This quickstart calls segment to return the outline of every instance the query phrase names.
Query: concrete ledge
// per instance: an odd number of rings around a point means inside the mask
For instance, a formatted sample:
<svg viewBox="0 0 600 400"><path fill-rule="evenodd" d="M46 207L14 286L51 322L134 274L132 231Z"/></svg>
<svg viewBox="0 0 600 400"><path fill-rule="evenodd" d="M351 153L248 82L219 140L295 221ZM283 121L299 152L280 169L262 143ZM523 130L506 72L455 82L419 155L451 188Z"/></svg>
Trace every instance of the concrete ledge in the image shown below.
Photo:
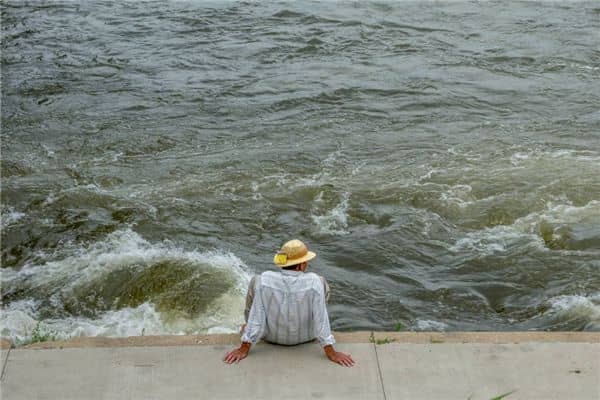
<svg viewBox="0 0 600 400"><path fill-rule="evenodd" d="M335 336L337 343L367 343L372 342L376 344L397 343L507 343L540 342L587 343L600 343L600 332L458 332L380 332L360 331L358 332L336 332ZM216 334L214 335L176 335L154 336L140 336L120 338L96 337L79 337L64 341L51 341L29 344L19 348L23 349L41 349L95 347L129 347L152 346L186 346L209 345L234 345L240 342L240 334Z"/></svg>
<svg viewBox="0 0 600 400"><path fill-rule="evenodd" d="M384 396L375 352L372 344L341 344L338 349L350 353L360 361L355 368L346 368L333 364L326 359L317 343L294 346L280 346L260 344L253 348L249 357L238 364L229 365L222 362L222 357L232 346L224 345L209 346L165 347L78 348L41 350L17 349L11 351L6 374L2 386L2 400L27 400L36 399L59 400L146 400L173 399L182 400L213 399L245 399L268 400L297 399L382 400Z"/></svg>
<svg viewBox="0 0 600 400"><path fill-rule="evenodd" d="M261 343L253 347L248 358L238 364L228 365L222 361L223 356L239 342L239 335L134 337L130 338L80 338L72 341L39 343L19 348L6 349L7 359L1 385L3 400L57 399L66 400L232 399L256 399L265 400L304 399L383 400L400 399L423 400L488 400L502 396L508 400L600 400L600 333L543 332L471 333L356 332L337 334L337 350L352 354L357 363L353 368L345 368L328 361L317 342L295 346L281 346Z"/></svg>
<svg viewBox="0 0 600 400"><path fill-rule="evenodd" d="M507 343L522 343L526 342L549 343L600 343L600 332L549 332L528 331L524 332L373 332L374 341L392 343L493 343L498 344Z"/></svg>
<svg viewBox="0 0 600 400"><path fill-rule="evenodd" d="M562 399L585 400L600 399L600 345L596 343L532 343L503 344L485 343L461 343L425 344L394 343L376 347L386 399L497 399L504 395L507 400Z"/></svg>

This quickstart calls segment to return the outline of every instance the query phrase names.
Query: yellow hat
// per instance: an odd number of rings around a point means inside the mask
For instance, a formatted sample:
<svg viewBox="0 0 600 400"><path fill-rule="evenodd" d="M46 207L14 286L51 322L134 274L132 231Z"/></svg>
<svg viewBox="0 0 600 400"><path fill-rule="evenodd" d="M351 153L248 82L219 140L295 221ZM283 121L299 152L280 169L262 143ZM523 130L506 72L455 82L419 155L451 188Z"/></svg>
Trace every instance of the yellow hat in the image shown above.
<svg viewBox="0 0 600 400"><path fill-rule="evenodd" d="M274 257L274 262L277 266L282 268L298 264L309 261L316 257L315 253L308 250L308 247L300 240L295 239L285 243L280 250Z"/></svg>

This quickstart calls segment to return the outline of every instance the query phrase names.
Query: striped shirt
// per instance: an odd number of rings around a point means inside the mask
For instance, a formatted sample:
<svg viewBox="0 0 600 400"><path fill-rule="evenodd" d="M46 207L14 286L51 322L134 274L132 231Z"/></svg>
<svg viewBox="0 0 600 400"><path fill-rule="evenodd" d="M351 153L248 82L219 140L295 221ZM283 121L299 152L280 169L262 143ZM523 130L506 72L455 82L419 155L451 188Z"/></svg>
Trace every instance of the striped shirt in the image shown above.
<svg viewBox="0 0 600 400"><path fill-rule="evenodd" d="M261 339L278 344L291 345L307 342L316 338L322 346L330 345L335 343L330 327L326 304L329 293L329 288L325 280L317 274L294 271L280 270L282 271L267 271L253 278L249 286L245 316L247 323L241 341L255 344Z"/></svg>

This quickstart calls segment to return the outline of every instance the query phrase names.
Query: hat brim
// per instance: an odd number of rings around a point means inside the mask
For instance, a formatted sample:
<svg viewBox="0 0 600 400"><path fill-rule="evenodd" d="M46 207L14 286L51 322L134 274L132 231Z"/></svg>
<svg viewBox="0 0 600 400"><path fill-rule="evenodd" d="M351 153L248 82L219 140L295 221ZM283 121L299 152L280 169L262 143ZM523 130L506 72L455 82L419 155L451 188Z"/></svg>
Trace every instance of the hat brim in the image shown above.
<svg viewBox="0 0 600 400"><path fill-rule="evenodd" d="M289 259L287 263L283 264L274 264L278 267L282 268L291 266L310 261L316 257L316 253L312 252L313 251L308 251L307 254L302 257L294 259Z"/></svg>

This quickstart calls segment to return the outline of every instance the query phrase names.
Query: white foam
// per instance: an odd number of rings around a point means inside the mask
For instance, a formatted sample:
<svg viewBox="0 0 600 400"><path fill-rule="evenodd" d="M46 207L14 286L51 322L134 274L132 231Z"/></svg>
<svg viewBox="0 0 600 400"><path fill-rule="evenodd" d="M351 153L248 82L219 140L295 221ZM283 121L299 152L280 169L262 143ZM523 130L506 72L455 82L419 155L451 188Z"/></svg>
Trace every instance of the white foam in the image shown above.
<svg viewBox="0 0 600 400"><path fill-rule="evenodd" d="M591 65L582 65L577 63L572 63L569 65L573 68L575 68L582 69L588 71L596 71L600 70L600 67Z"/></svg>
<svg viewBox="0 0 600 400"><path fill-rule="evenodd" d="M510 161L513 166L518 167L525 163L535 161L551 159L559 160L564 159L569 162L578 161L593 162L597 163L600 162L600 155L596 152L585 150L561 149L555 150L534 149L526 152L517 152L511 155Z"/></svg>
<svg viewBox="0 0 600 400"><path fill-rule="evenodd" d="M329 154L325 159L320 162L321 169L317 172L309 176L294 176L287 173L284 173L273 175L264 176L263 181L270 181L275 180L277 186L284 187L287 189L294 189L310 187L319 187L332 182L340 178L339 170L336 166L338 159L342 154L342 150L338 150ZM361 169L362 165L357 168Z"/></svg>
<svg viewBox="0 0 600 400"><path fill-rule="evenodd" d="M54 285L61 288L62 296L68 296L70 291L82 284L91 281L124 265L145 264L176 260L226 270L234 274L237 284L232 289L213 301L206 311L196 319L164 317L149 302L136 307L109 311L94 320L83 318L69 318L58 320L44 320L50 329L58 331L61 337L76 336L119 336L140 335L143 329L148 334L206 333L211 330L233 332L238 330L243 318L244 295L250 276L244 263L233 254L216 251L186 251L167 241L155 244L150 243L130 229L113 232L104 240L83 249L67 242L59 253L41 255L35 258L54 259L42 264L27 264L19 270L11 268L3 269L1 278L3 286L25 286L30 287ZM32 324L38 321L35 312L37 306L35 302L15 301L2 310L3 333L21 342L31 334Z"/></svg>
<svg viewBox="0 0 600 400"><path fill-rule="evenodd" d="M54 203L58 198L54 192L50 192L42 204L44 206L50 205Z"/></svg>
<svg viewBox="0 0 600 400"><path fill-rule="evenodd" d="M540 212L534 212L516 220L512 225L501 225L472 232L460 239L448 249L455 252L475 250L484 254L491 254L505 251L512 246L523 246L528 245L547 250L545 243L539 233L540 224L546 222L559 226L573 224L588 224L592 221L600 222L600 201L594 200L579 208L568 204L555 204L550 202L546 204L546 209Z"/></svg>
<svg viewBox="0 0 600 400"><path fill-rule="evenodd" d="M434 173L438 172L438 169L434 168L431 168L423 175L417 178L417 182L420 182L424 180L430 179Z"/></svg>
<svg viewBox="0 0 600 400"><path fill-rule="evenodd" d="M338 150L329 154L321 163L324 167L332 167L337 160L342 154L342 150Z"/></svg>
<svg viewBox="0 0 600 400"><path fill-rule="evenodd" d="M449 326L445 323L433 320L417 320L416 325L416 329L420 331L445 331L448 327Z"/></svg>
<svg viewBox="0 0 600 400"><path fill-rule="evenodd" d="M559 312L566 311L570 311L576 309L587 309L592 310L595 314L600 315L600 293L588 297L580 295L563 295L551 298L549 302L554 310Z"/></svg>
<svg viewBox="0 0 600 400"><path fill-rule="evenodd" d="M256 182L252 182L251 185L251 189L253 193L252 198L255 200L261 200L263 197L259 190L259 184Z"/></svg>
<svg viewBox="0 0 600 400"><path fill-rule="evenodd" d="M11 302L0 314L0 332L3 337L9 337L13 340L18 343L25 341L31 334L31 333L37 324L38 315L37 314L37 302L31 299L30 299Z"/></svg>
<svg viewBox="0 0 600 400"><path fill-rule="evenodd" d="M509 248L515 245L523 244L525 242L533 243L539 247L544 246L540 237L534 234L525 234L516 230L511 226L496 226L494 227L468 233L465 237L458 240L449 250L454 252L469 251L475 251L480 254L487 255L504 252Z"/></svg>
<svg viewBox="0 0 600 400"><path fill-rule="evenodd" d="M46 153L46 155L50 158L55 158L55 151L52 149L47 145L46 144L42 144L42 147Z"/></svg>
<svg viewBox="0 0 600 400"><path fill-rule="evenodd" d="M12 206L4 208L3 206L0 216L0 224L3 228L11 225L16 223L24 217L26 216L26 214L15 210Z"/></svg>
<svg viewBox="0 0 600 400"><path fill-rule="evenodd" d="M97 319L78 317L39 320L36 312L37 304L34 300L17 301L10 304L8 308L2 311L0 318L1 334L5 337L9 337L18 344L29 341L34 329L40 323L41 333L48 333L56 339L66 339L84 336L91 337L95 336L116 337L151 335L170 335L225 333L233 333L238 331L243 321L243 309L239 304L239 298L228 293L211 305L206 314L194 319L183 317L165 319L152 303L146 302L134 308L129 307L106 312Z"/></svg>
<svg viewBox="0 0 600 400"><path fill-rule="evenodd" d="M570 204L556 204L552 202L546 203L546 209L542 212L536 213L532 213L515 221L514 225L518 229L525 232L532 232L537 231L539 223L543 220L547 222L558 224L569 224L580 223L590 221L595 221L600 223L600 201L593 200L583 206L578 207Z"/></svg>
<svg viewBox="0 0 600 400"><path fill-rule="evenodd" d="M83 336L99 336L116 337L139 336L143 335L178 334L179 332L171 330L163 322L160 314L151 303L144 303L136 307L109 311L104 314L98 319L94 320L87 318L70 318L59 320L47 320L43 322L49 329L57 332L57 336L62 339Z"/></svg>
<svg viewBox="0 0 600 400"><path fill-rule="evenodd" d="M318 228L320 233L328 235L344 235L349 234L348 227L348 217L347 212L349 204L349 193L345 192L341 202L335 207L323 215L311 215L311 218ZM320 193L315 201L322 202L322 193Z"/></svg>
<svg viewBox="0 0 600 400"><path fill-rule="evenodd" d="M583 318L587 320L589 325L592 326L600 327L600 292L589 296L577 295L564 295L553 297L547 301L551 308L544 314L549 314L558 317L562 319Z"/></svg>
<svg viewBox="0 0 600 400"><path fill-rule="evenodd" d="M80 248L74 243L64 243L59 253L40 254L38 258L59 258L57 260L39 264L26 263L19 271L15 271L10 268L6 270L7 274L2 276L3 283L9 283L15 279L27 279L31 286L42 285L54 281L68 282L67 286L75 287L83 282L92 280L115 269L126 265L173 260L183 260L191 262L207 264L213 267L231 270L242 280L247 280L246 268L241 260L231 253L223 253L216 251L201 252L197 251L186 251L177 247L168 241L152 245L132 229L128 228L110 233L103 241L95 243L86 248ZM62 258L63 253L73 254Z"/></svg>
<svg viewBox="0 0 600 400"><path fill-rule="evenodd" d="M450 205L455 205L461 208L464 208L474 203L475 200L471 193L473 188L469 185L460 184L460 185L451 186L446 190L440 193L440 200Z"/></svg>
<svg viewBox="0 0 600 400"><path fill-rule="evenodd" d="M361 161L357 163L356 163L352 169L351 174L352 176L356 175L361 171L363 167L367 165L367 162L365 161Z"/></svg>

